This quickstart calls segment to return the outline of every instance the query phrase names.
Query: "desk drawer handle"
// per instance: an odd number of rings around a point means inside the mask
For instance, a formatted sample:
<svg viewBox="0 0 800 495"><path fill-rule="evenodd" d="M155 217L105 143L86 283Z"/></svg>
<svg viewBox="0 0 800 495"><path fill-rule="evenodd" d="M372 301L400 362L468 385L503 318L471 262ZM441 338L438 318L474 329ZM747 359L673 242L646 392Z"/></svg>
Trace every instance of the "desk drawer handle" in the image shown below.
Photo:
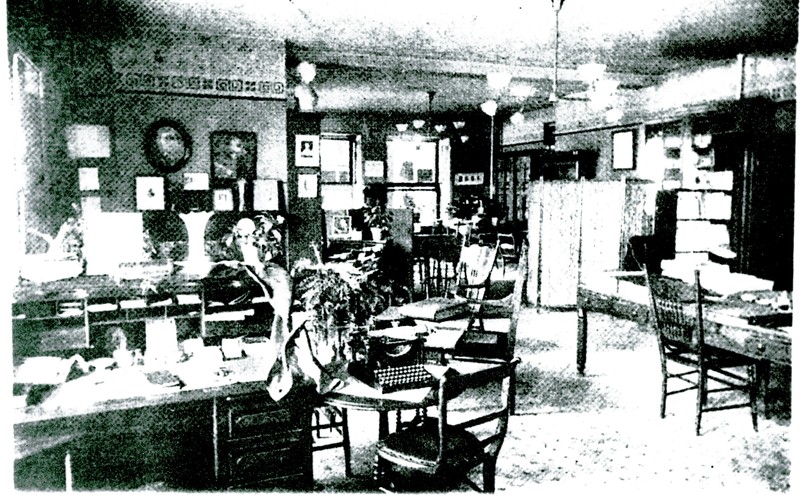
<svg viewBox="0 0 800 495"><path fill-rule="evenodd" d="M290 410L283 410L281 411L272 411L260 413L248 414L244 414L234 419L234 424L237 429L244 429L261 426L290 423L292 419Z"/></svg>

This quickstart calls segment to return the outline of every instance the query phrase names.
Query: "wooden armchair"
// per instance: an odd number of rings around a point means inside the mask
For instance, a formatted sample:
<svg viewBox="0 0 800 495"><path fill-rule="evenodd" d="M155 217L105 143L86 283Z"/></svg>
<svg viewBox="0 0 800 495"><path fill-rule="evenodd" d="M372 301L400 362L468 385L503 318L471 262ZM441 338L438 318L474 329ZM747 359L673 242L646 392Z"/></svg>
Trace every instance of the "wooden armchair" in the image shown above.
<svg viewBox="0 0 800 495"><path fill-rule="evenodd" d="M492 365L479 365L479 371L461 374L447 372L439 379L438 392L437 417L426 417L422 423L396 432L379 441L376 449L375 480L380 489L390 491L408 489L430 491L447 490L462 482L479 491L491 492L495 491L495 473L498 456L507 432L511 401L511 382L518 360ZM451 407L461 393L479 396L480 405L462 415L460 411L451 414ZM482 466L482 488L468 478L469 471L478 466ZM456 423L455 417L464 416Z"/></svg>

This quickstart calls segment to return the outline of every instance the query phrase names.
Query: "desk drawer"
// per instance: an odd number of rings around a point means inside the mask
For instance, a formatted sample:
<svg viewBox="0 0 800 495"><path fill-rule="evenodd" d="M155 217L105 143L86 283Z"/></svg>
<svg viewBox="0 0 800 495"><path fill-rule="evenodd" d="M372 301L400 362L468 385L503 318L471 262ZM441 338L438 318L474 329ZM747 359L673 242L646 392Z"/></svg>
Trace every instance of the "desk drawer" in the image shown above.
<svg viewBox="0 0 800 495"><path fill-rule="evenodd" d="M787 343L775 341L767 339L762 339L750 338L745 343L745 353L750 356L769 360L772 362L776 362L788 365L791 365L791 345Z"/></svg>
<svg viewBox="0 0 800 495"><path fill-rule="evenodd" d="M226 487L231 488L239 486L270 484L271 480L284 480L288 478L311 479L309 456L309 451L300 442L277 447L271 444L267 445L253 444L249 447L231 447L225 460L227 467L227 478ZM290 482L290 486L298 482ZM298 485L293 488L303 488Z"/></svg>
<svg viewBox="0 0 800 495"><path fill-rule="evenodd" d="M302 428L309 419L306 414L306 409L301 407L294 407L291 401L276 403L265 393L258 393L240 397L229 397L225 399L222 411L223 426L226 438L231 440L263 435L270 435L295 429Z"/></svg>

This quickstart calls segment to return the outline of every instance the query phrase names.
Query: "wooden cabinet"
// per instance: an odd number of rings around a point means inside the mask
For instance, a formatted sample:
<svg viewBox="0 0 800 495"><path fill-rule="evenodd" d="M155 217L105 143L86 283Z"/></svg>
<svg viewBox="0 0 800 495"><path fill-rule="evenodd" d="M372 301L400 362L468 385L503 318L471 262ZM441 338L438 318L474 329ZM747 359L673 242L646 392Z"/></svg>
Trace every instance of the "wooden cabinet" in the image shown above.
<svg viewBox="0 0 800 495"><path fill-rule="evenodd" d="M220 487L230 489L269 488L290 488L294 490L309 490L313 483L310 421L311 409L309 397L312 391L304 388L305 396L294 392L279 403L274 402L266 393L257 393L241 396L219 398L215 400L215 411L217 438L218 478Z"/></svg>
<svg viewBox="0 0 800 495"><path fill-rule="evenodd" d="M724 189L705 188L701 189L683 189L663 190L657 192L653 248L657 250L656 256L660 259L674 259L690 257L699 262L706 261L710 258L723 256L723 251L730 251L730 227L732 200L730 191Z"/></svg>

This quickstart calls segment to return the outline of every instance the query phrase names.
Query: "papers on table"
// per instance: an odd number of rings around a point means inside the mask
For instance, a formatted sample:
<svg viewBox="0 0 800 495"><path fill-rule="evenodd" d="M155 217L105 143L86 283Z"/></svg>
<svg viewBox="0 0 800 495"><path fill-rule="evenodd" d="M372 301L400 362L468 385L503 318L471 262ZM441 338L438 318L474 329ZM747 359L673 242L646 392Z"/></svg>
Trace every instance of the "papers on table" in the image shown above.
<svg viewBox="0 0 800 495"><path fill-rule="evenodd" d="M463 334L465 330L456 328L444 328L433 325L402 326L379 330L373 330L368 333L369 337L382 337L407 340L413 340L422 334L425 340L425 347L433 349L454 349L456 344Z"/></svg>

